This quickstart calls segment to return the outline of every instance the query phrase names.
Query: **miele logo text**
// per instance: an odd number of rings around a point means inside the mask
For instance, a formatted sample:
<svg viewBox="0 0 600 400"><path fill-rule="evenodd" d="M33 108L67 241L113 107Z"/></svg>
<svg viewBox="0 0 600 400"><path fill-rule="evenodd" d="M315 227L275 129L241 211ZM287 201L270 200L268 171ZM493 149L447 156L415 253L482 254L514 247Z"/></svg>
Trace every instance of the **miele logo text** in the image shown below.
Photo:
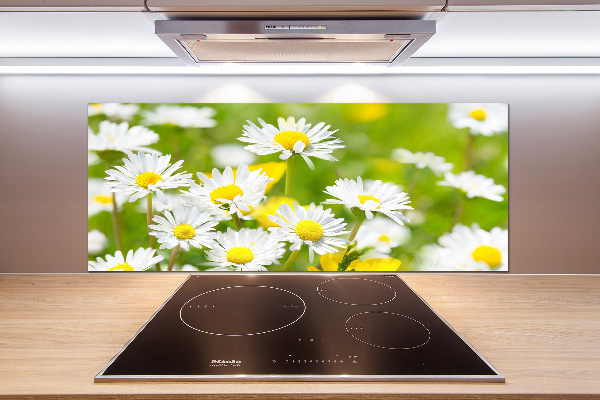
<svg viewBox="0 0 600 400"><path fill-rule="evenodd" d="M225 366L232 367L241 366L241 360L234 360L236 359L228 360L217 360L213 359L210 364L211 367L221 367Z"/></svg>

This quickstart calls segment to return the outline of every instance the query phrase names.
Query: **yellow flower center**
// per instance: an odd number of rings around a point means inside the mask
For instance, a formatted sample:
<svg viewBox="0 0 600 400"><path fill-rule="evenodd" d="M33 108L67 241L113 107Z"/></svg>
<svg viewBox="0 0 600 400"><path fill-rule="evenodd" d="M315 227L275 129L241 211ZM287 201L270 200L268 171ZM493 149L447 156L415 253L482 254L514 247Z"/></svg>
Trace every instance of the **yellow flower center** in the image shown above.
<svg viewBox="0 0 600 400"><path fill-rule="evenodd" d="M380 241L389 243L390 242L390 238L386 235L382 235L377 239Z"/></svg>
<svg viewBox="0 0 600 400"><path fill-rule="evenodd" d="M193 227L188 224L182 224L175 227L173 232L175 236L179 239L191 239L193 238L195 234L195 230Z"/></svg>
<svg viewBox="0 0 600 400"><path fill-rule="evenodd" d="M303 151L309 144L309 139L307 135L301 132L295 131L283 131L274 136L274 141L283 147L288 150L293 150L294 145L299 141L303 141L304 145Z"/></svg>
<svg viewBox="0 0 600 400"><path fill-rule="evenodd" d="M244 247L233 247L227 251L226 257L229 262L240 264L244 264L249 262L254 259L254 255L251 249Z"/></svg>
<svg viewBox="0 0 600 400"><path fill-rule="evenodd" d="M303 220L296 224L295 228L295 232L301 239L311 241L316 241L323 237L324 231L323 227L318 223L313 220Z"/></svg>
<svg viewBox="0 0 600 400"><path fill-rule="evenodd" d="M238 195L242 195L243 191L235 184L230 185L222 186L215 189L211 191L210 196L213 203L219 203L218 199L223 199L232 200Z"/></svg>
<svg viewBox="0 0 600 400"><path fill-rule="evenodd" d="M486 114L484 110L480 109L476 109L476 110L471 111L470 116L474 119L478 121L484 121L486 118Z"/></svg>
<svg viewBox="0 0 600 400"><path fill-rule="evenodd" d="M102 195L98 195L94 197L94 199L95 201L103 204L111 204L112 202L112 197Z"/></svg>
<svg viewBox="0 0 600 400"><path fill-rule="evenodd" d="M493 247L487 246L480 246L473 251L472 256L475 261L482 261L486 263L490 268L494 268L501 265L501 252L497 249Z"/></svg>
<svg viewBox="0 0 600 400"><path fill-rule="evenodd" d="M135 269L127 263L122 263L124 264L118 264L115 266L108 269L108 271L132 271Z"/></svg>
<svg viewBox="0 0 600 400"><path fill-rule="evenodd" d="M146 188L150 185L155 185L158 181L162 180L162 176L156 173L152 172L147 172L140 174L136 179L136 183L141 187Z"/></svg>
<svg viewBox="0 0 600 400"><path fill-rule="evenodd" d="M371 195L358 195L358 198L362 205L363 204L367 201L370 200L377 202L378 204L380 201L379 199ZM379 208L379 207L380 206L376 207Z"/></svg>

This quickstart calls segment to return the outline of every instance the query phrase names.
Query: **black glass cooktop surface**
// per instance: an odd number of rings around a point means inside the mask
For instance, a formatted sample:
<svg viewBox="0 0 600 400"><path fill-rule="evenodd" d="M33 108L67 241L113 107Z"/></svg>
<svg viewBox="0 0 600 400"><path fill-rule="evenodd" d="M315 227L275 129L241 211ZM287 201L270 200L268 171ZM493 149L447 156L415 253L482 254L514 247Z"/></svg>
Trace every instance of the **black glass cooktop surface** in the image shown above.
<svg viewBox="0 0 600 400"><path fill-rule="evenodd" d="M96 382L109 381L293 380L321 380L344 381L363 380L504 382L504 378L396 275L282 274L204 274L190 276L95 378Z"/></svg>

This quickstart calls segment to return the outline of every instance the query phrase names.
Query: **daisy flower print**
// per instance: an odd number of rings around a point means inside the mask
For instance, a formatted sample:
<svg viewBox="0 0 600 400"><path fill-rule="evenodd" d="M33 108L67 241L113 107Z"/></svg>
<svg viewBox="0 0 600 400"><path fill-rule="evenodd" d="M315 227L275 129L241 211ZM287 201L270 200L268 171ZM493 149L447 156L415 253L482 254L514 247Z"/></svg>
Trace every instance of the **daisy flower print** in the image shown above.
<svg viewBox="0 0 600 400"><path fill-rule="evenodd" d="M96 134L92 129L88 127L88 151L99 152L111 150L123 152L134 151L141 151L160 154L160 152L149 147L147 147L155 143L159 140L159 135L153 131L141 126L135 126L129 127L128 122L123 122L119 124L107 121L102 121L99 125L99 132Z"/></svg>
<svg viewBox="0 0 600 400"><path fill-rule="evenodd" d="M106 180L111 192L122 193L129 196L129 202L135 201L152 193L156 193L158 199L166 205L169 201L164 194L163 190L190 186L192 175L185 172L175 173L183 165L183 160L178 161L174 164L170 164L171 155L161 156L140 152L136 155L128 151L128 157L123 159L124 166L116 166L112 169L106 171L107 176Z"/></svg>
<svg viewBox="0 0 600 400"><path fill-rule="evenodd" d="M265 197L265 192L268 183L272 181L260 168L250 172L248 165L240 165L235 174L230 166L226 167L222 174L217 168L213 169L211 178L203 173L196 173L201 185L193 184L188 192L183 192L184 198L191 203L218 215L218 210L224 210L231 214L237 214L240 216L251 211L250 207L259 204Z"/></svg>
<svg viewBox="0 0 600 400"><path fill-rule="evenodd" d="M398 187L391 183L384 183L380 180L373 181L368 187L364 185L361 177L357 177L357 180L347 179L336 180L335 185L326 187L325 193L336 199L328 199L322 204L341 204L349 208L354 209L362 210L365 214L366 219L372 219L377 212L383 214L398 224L402 225L406 222L409 222L408 218L402 214L402 211L414 209L407 204L411 201L406 193L400 191Z"/></svg>
<svg viewBox="0 0 600 400"><path fill-rule="evenodd" d="M88 267L89 271L144 271L151 268L163 260L163 257L159 255L155 255L156 249L148 249L140 248L135 251L129 250L124 258L122 251L118 251L113 255L107 254L103 260L100 256L94 261L88 261Z"/></svg>
<svg viewBox="0 0 600 400"><path fill-rule="evenodd" d="M166 125L177 126L183 128L210 128L216 126L217 122L213 118L216 112L212 107L204 107L200 108L191 106L183 106L161 105L154 110L147 110L143 112L143 119L142 123L149 126Z"/></svg>
<svg viewBox="0 0 600 400"><path fill-rule="evenodd" d="M508 231L508 104L493 103L303 103L110 103L88 104L88 260L95 270L193 271L199 275L207 271L242 272L329 271L359 273L374 271L470 270L495 271L507 269L507 249L503 243ZM131 248L135 254L140 247L163 259L153 265L126 260Z"/></svg>
<svg viewBox="0 0 600 400"><path fill-rule="evenodd" d="M113 195L107 185L105 180L97 178L92 178L88 180L88 215L92 216L104 211L111 212L113 208ZM121 193L114 193L117 206L120 211L123 202L127 198Z"/></svg>
<svg viewBox="0 0 600 400"><path fill-rule="evenodd" d="M485 198L494 201L501 202L505 199L501 196L507 191L504 186L495 184L493 179L477 174L473 171L467 171L456 175L451 173L446 173L443 180L437 183L441 186L449 186L459 189L464 192L469 199L477 197Z"/></svg>
<svg viewBox="0 0 600 400"><path fill-rule="evenodd" d="M406 149L399 148L392 151L392 158L397 161L408 164L414 164L417 169L429 168L435 175L440 175L453 169L453 164L447 162L443 157L435 155L434 153L430 152L425 153L418 151L414 153Z"/></svg>
<svg viewBox="0 0 600 400"><path fill-rule="evenodd" d="M448 118L453 126L458 129L469 128L471 134L476 135L490 136L507 131L508 127L508 104L500 103L458 103L449 105Z"/></svg>
<svg viewBox="0 0 600 400"><path fill-rule="evenodd" d="M337 248L344 247L348 242L347 240L339 237L349 232L344 230L346 224L341 218L336 219L330 209L323 209L322 205L317 206L312 202L307 209L295 202L291 208L289 204L282 204L275 213L275 215L268 216L270 220L278 226L269 228L273 234L278 236L283 241L291 242L290 250L297 251L305 244L309 250L309 262L313 261L315 252L320 255L335 252Z"/></svg>
<svg viewBox="0 0 600 400"><path fill-rule="evenodd" d="M332 136L337 130L329 131L330 126L321 121L312 128L312 124L307 124L304 117L297 121L291 116L286 119L278 117L278 126L271 125L259 118L260 127L249 121L244 127L243 135L237 139L249 144L246 149L259 155L264 155L278 153L280 158L286 160L295 154L302 157L310 168L315 169L310 157L331 161L338 161L331 153L335 150L344 147L342 140Z"/></svg>
<svg viewBox="0 0 600 400"><path fill-rule="evenodd" d="M267 271L266 267L276 262L285 252L284 246L275 235L270 234L262 229L253 229L243 228L238 231L229 228L225 233L219 232L215 240L216 244L207 253L208 265L227 268L239 271Z"/></svg>
<svg viewBox="0 0 600 400"><path fill-rule="evenodd" d="M88 105L88 116L103 115L113 120L121 120L128 121L132 119L135 114L139 111L140 107L135 104L109 103L93 103Z"/></svg>
<svg viewBox="0 0 600 400"><path fill-rule="evenodd" d="M424 250L422 268L435 270L470 271L508 271L508 231L497 226L488 231L482 230L476 222L470 226L456 225L451 232L443 235L438 239L439 246L431 245Z"/></svg>
<svg viewBox="0 0 600 400"><path fill-rule="evenodd" d="M401 226L389 219L381 216L377 216L372 219L364 222L361 228L356 235L357 247L361 249L366 248L370 249L369 255L374 257L389 254L393 249L410 241L411 237L411 230L406 226Z"/></svg>
<svg viewBox="0 0 600 400"><path fill-rule="evenodd" d="M161 249L172 249L179 246L184 250L188 250L192 247L199 248L212 248L215 235L214 227L219 223L211 218L210 214L200 211L194 207L184 206L176 208L173 212L165 210L162 216L154 216L153 220L156 224L150 225L151 235L156 237Z"/></svg>

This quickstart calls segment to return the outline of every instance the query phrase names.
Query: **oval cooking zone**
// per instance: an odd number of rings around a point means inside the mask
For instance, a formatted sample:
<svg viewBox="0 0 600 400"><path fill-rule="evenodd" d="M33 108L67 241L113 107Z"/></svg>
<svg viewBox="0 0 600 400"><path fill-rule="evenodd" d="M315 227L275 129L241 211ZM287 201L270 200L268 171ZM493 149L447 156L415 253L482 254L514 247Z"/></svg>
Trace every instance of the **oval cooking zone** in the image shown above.
<svg viewBox="0 0 600 400"><path fill-rule="evenodd" d="M235 286L221 288L209 291L194 297L185 303L180 310L180 317L183 323L194 330L208 334L222 336L246 336L259 335L276 331L284 328L296 322L304 315L306 308L304 301L297 295L287 290L266 286Z"/></svg>
<svg viewBox="0 0 600 400"><path fill-rule="evenodd" d="M323 282L317 286L317 292L326 299L335 302L347 305L380 305L390 302L395 299L397 294L393 288L388 285L378 281L362 278L335 278Z"/></svg>
<svg viewBox="0 0 600 400"><path fill-rule="evenodd" d="M396 313L380 311L368 311L351 316L346 322L345 327L347 332L353 337L359 341L366 344L384 349L399 350L408 350L417 348L423 346L428 343L431 337L431 333L425 325L413 318Z"/></svg>

